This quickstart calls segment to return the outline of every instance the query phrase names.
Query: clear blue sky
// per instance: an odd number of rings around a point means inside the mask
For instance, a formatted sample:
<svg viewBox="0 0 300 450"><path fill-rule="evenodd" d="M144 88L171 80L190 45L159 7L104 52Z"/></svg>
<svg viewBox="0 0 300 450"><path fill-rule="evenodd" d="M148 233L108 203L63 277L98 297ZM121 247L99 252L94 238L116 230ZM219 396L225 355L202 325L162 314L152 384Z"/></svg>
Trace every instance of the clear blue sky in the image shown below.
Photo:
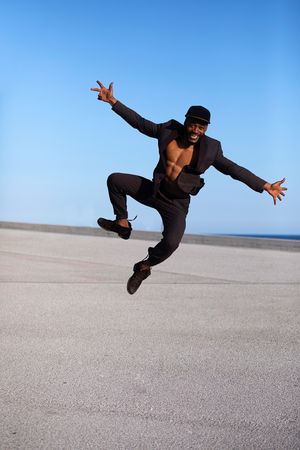
<svg viewBox="0 0 300 450"><path fill-rule="evenodd" d="M113 171L136 173L151 178L158 157L157 142L137 132L111 111L109 105L96 100L96 94L89 91L97 78L107 85L114 80L114 93L117 98L150 120L161 122L174 118L182 122L186 111L191 104L202 104L212 111L212 122L206 134L222 141L224 155L272 183L286 176L289 191L283 202L274 207L271 197L267 193L261 194L211 168L205 174L205 188L191 202L187 231L194 233L300 233L299 184L300 151L298 134L300 126L299 63L299 2L290 0L254 1L124 1L107 2L95 1L29 1L8 1L1 7L0 26L1 49L0 122L0 220L73 225L95 226L98 216L113 217L106 188L106 178ZM161 230L159 214L129 200L129 213L131 217L139 214L134 226L139 229Z"/></svg>

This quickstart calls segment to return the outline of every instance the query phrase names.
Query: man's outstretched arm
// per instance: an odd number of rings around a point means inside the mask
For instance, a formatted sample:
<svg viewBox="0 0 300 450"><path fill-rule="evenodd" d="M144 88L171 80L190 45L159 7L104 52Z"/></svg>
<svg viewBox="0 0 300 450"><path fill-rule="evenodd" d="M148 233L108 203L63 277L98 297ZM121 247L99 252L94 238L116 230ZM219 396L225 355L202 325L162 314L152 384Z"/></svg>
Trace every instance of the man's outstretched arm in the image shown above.
<svg viewBox="0 0 300 450"><path fill-rule="evenodd" d="M109 103L112 107L113 111L122 117L129 125L150 137L158 138L159 133L160 129L160 125L146 119L141 116L134 111L123 104L114 97L113 92L113 83L111 82L108 89L99 81L97 81L99 88L91 88L92 91L98 92L98 100L100 100Z"/></svg>
<svg viewBox="0 0 300 450"><path fill-rule="evenodd" d="M281 180L274 183L269 183L265 180L258 177L253 173L247 169L224 157L223 152L220 144L218 152L213 165L216 169L224 174L229 175L233 178L246 184L252 189L261 193L266 190L272 197L275 205L277 199L282 200L282 197L287 189L286 187L281 187L281 184L285 182L285 178Z"/></svg>

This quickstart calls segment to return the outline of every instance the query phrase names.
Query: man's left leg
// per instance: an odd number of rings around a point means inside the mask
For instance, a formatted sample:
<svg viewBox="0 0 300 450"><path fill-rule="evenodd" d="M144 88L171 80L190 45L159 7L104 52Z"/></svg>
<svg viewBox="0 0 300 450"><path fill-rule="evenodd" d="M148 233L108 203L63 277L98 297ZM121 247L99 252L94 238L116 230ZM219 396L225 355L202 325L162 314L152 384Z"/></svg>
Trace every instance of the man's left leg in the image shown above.
<svg viewBox="0 0 300 450"><path fill-rule="evenodd" d="M151 273L151 267L155 265L159 264L171 256L173 252L177 249L182 239L185 229L187 211L174 206L164 205L164 207L157 208L162 218L164 227L162 240L153 248L151 246L148 250L148 257L134 265L134 273L129 279L127 285L127 289L130 294L134 294L141 284L143 280L147 278Z"/></svg>

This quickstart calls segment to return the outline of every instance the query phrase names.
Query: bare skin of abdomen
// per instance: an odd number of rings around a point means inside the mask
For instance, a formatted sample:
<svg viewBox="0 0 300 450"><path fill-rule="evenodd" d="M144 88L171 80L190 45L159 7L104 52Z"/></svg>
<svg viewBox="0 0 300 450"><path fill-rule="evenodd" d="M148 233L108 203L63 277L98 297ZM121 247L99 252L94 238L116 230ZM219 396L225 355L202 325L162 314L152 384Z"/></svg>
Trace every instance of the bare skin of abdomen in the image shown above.
<svg viewBox="0 0 300 450"><path fill-rule="evenodd" d="M167 145L166 150L166 176L167 180L171 182L176 180L176 179L182 170L185 165L189 165L191 161L193 154L194 147L195 146L191 145L185 148L180 146L176 140L173 140Z"/></svg>
<svg viewBox="0 0 300 450"><path fill-rule="evenodd" d="M162 183L161 188L168 194L175 197L183 196L179 189L176 183L176 179L181 172L184 166L189 165L191 161L193 155L194 145L185 146L181 146L175 139L167 145L166 150L166 169L165 178Z"/></svg>

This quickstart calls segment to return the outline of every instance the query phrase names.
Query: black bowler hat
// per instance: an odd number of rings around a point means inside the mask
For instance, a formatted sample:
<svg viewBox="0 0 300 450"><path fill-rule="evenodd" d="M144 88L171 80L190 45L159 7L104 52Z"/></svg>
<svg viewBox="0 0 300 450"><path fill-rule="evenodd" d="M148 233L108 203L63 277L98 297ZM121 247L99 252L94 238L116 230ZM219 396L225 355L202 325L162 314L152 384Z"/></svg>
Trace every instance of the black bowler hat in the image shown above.
<svg viewBox="0 0 300 450"><path fill-rule="evenodd" d="M209 110L202 106L191 106L188 110L185 116L185 117L189 118L193 118L198 119L205 122L209 124L211 115Z"/></svg>

